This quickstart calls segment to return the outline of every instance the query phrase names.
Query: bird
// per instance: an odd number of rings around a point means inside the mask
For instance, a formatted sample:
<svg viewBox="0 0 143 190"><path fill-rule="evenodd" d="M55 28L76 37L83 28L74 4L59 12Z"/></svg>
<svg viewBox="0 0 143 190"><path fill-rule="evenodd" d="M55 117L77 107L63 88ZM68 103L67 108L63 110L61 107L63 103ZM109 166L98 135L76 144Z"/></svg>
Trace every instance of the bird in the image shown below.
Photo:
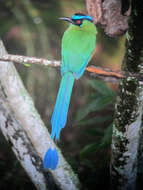
<svg viewBox="0 0 143 190"><path fill-rule="evenodd" d="M52 130L51 134L51 138L54 140L59 140L60 136L60 133L61 129L65 127L67 120L68 109L69 107L71 95L73 87L75 80L78 80L83 74L87 65L95 51L96 43L97 28L96 27L91 16L81 13L74 13L71 18L69 17L61 17L58 19L69 22L70 24L68 28L64 33L62 39L62 49L61 53L62 57L61 70L61 75L62 77L57 97L56 102L53 113L51 119ZM49 147L50 151L48 150L45 155L44 162L44 168L47 169L52 169L57 167L58 161L58 154L54 148L54 150L50 148ZM55 162L50 160L54 160L54 159L50 158L50 157L55 156ZM50 155L50 156L48 160L48 155Z"/></svg>

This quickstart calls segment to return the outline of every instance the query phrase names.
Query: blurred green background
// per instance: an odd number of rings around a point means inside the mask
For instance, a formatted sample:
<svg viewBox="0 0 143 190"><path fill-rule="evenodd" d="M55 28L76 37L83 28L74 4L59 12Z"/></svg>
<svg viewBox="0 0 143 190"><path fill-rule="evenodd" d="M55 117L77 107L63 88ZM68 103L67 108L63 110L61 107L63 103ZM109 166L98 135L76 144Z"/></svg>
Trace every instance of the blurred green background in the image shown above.
<svg viewBox="0 0 143 190"><path fill-rule="evenodd" d="M118 87L117 83L105 83L90 77L85 73L83 77L75 83L72 95L68 118L68 122L66 127L62 132L59 146L67 160L71 165L76 173L78 174L84 189L88 190L105 187L108 189L109 185L109 172L110 148L112 125L114 110L114 104L116 97L116 91ZM7 49L8 53L13 54L25 55L57 60L61 58L60 52L62 35L68 26L68 24L58 20L58 17L65 16L70 16L76 12L81 12L86 13L85 1L79 0L31 0L0 0L0 35ZM32 97L35 103L37 109L46 125L50 129L50 118L53 110L60 81L60 68L56 68L33 65L26 67L20 64L15 65L23 81L26 88ZM31 190L35 188L30 181L16 159L2 135L0 141L0 189L17 189L22 190L27 188ZM98 32L96 50L96 54L89 64L115 69L120 69L121 62L124 54L124 36L119 38L110 38L106 36L101 28L98 28Z"/></svg>

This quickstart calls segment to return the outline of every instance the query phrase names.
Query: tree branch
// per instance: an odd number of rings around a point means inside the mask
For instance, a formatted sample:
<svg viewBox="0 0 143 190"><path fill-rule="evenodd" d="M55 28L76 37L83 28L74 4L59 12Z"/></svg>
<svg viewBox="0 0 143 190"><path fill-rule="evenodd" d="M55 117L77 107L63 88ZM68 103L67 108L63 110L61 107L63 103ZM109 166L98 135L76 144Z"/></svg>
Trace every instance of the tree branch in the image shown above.
<svg viewBox="0 0 143 190"><path fill-rule="evenodd" d="M117 101L115 107L115 117L113 125L112 146L111 171L111 175L112 189L121 190L135 190L136 188L137 174L140 175L140 170L143 165L143 154L139 154L143 151L143 145L138 141L142 141L143 134L141 128L143 109L143 83L139 81L137 77L127 77L122 79L119 86ZM132 0L131 3L132 11L131 15L129 19L129 29L126 35L126 50L124 58L122 67L124 71L132 73L136 75L138 74L142 75L143 50L143 37L142 33L143 25L142 18L143 20L143 13L142 15L143 5L140 0Z"/></svg>
<svg viewBox="0 0 143 190"><path fill-rule="evenodd" d="M0 55L0 60L3 61L9 61L17 63L25 64L29 63L27 64L34 64L38 65L51 66L55 67L60 66L60 63L62 62L54 60L49 60L41 58L31 57L18 55L4 54L5 55Z"/></svg>
<svg viewBox="0 0 143 190"><path fill-rule="evenodd" d="M36 151L32 145L31 142L20 124L15 117L13 112L10 108L5 94L4 88L0 85L0 128L3 134L8 142L11 142L11 148L20 162L23 167L31 179L33 183L36 187L37 189L46 190L50 187L53 182L52 178L48 181L46 182L44 174L42 170L42 163L40 157L38 156Z"/></svg>
<svg viewBox="0 0 143 190"><path fill-rule="evenodd" d="M101 78L103 79L101 80L113 82L118 82L118 80L124 78L128 76L133 77L139 78L138 79L139 81L143 81L143 77L142 73L141 73L135 72L129 72L117 70L113 70L108 68L103 68L92 65L88 66L87 66L86 70L91 76ZM41 58L31 57L19 55L3 54L5 55L0 55L0 60L3 61L8 61L23 64L32 64L44 66L48 66L57 67L61 65L61 61L54 60L50 60ZM143 68L142 63L140 66L141 72L143 72Z"/></svg>
<svg viewBox="0 0 143 190"><path fill-rule="evenodd" d="M1 129L7 140L10 140L12 144L13 150L17 157L17 152L20 156L18 158L22 165L25 169L35 185L39 190L45 190L48 185L49 181L49 173L52 177L52 181L56 183L60 189L65 190L65 189L70 190L79 190L79 182L77 176L73 172L71 168L62 155L57 146L59 157L59 163L57 169L53 171L50 171L47 173L44 172L42 167L42 160L49 146L51 146L51 142L55 146L53 141L51 141L50 135L48 132L47 128L44 124L36 110L34 106L33 102L31 98L24 87L22 82L12 62L4 61L0 61L0 83L2 86L8 105L12 111L20 127L20 130L24 131L26 138L22 135L23 140L21 137L15 128L15 125L10 125L7 130L6 125L2 124L0 125ZM2 41L0 41L0 56L8 55L3 45ZM27 138L29 141L29 149L26 149L28 143L26 143L25 147L23 141L27 142ZM34 160L38 158L39 162ZM35 164L39 163L40 167Z"/></svg>
<svg viewBox="0 0 143 190"><path fill-rule="evenodd" d="M17 55L6 54L4 55L0 55L0 60L3 61L11 61L16 63L27 64L25 63L32 64L48 66L56 67L61 65L61 62L56 60L49 60L41 58L32 57ZM110 69L98 67L96 66L89 66L85 69L93 76L98 76L103 78L107 78L105 80L107 79L107 81L110 80L110 82L113 78L114 81L120 79L120 78L124 78L124 73ZM110 77L111 79L109 79Z"/></svg>

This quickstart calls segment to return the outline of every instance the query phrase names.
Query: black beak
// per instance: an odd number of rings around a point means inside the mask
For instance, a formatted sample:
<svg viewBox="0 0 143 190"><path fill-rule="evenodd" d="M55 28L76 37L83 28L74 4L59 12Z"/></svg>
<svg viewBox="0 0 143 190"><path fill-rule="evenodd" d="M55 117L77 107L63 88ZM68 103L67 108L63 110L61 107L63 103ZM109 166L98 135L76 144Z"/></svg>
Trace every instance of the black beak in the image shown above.
<svg viewBox="0 0 143 190"><path fill-rule="evenodd" d="M71 18L67 17L61 17L58 19L65 21L67 21L73 24L74 24L73 20Z"/></svg>

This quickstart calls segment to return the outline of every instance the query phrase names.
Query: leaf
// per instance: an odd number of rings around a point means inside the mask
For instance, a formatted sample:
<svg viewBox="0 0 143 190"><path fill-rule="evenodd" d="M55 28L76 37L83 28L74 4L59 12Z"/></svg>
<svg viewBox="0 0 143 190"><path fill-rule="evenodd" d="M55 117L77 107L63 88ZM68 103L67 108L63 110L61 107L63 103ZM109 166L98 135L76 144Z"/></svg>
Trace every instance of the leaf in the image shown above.
<svg viewBox="0 0 143 190"><path fill-rule="evenodd" d="M81 120L82 119L87 115L89 115L87 114L95 109L95 106L97 102L97 100L95 100L93 101L88 104L87 105L86 107L81 110L78 111L76 118L76 122Z"/></svg>
<svg viewBox="0 0 143 190"><path fill-rule="evenodd" d="M111 144L112 134L112 128L113 124L112 124L105 130L103 138L101 142L101 146L105 146L103 147L110 145Z"/></svg>
<svg viewBox="0 0 143 190"><path fill-rule="evenodd" d="M87 133L91 135L93 135L96 136L94 135L99 136L103 136L104 134L104 129L102 128L96 128L94 129L89 129L85 131Z"/></svg>
<svg viewBox="0 0 143 190"><path fill-rule="evenodd" d="M76 121L79 121L89 114L90 112L100 110L104 108L108 105L112 103L110 102L113 102L113 97L111 96L102 96L93 101L89 103L86 107L79 111L78 112L76 117Z"/></svg>
<svg viewBox="0 0 143 190"><path fill-rule="evenodd" d="M93 170L94 169L94 165L92 161L87 159L82 159L82 161L84 164L84 165Z"/></svg>
<svg viewBox="0 0 143 190"><path fill-rule="evenodd" d="M102 148L105 148L111 144L112 130L112 124L104 131L104 135L102 141L101 139L101 143L92 143L85 146L80 152L80 157L83 158L87 157L88 156L93 153L94 153L98 150ZM102 131L98 131L102 133L100 134L103 135Z"/></svg>
<svg viewBox="0 0 143 190"><path fill-rule="evenodd" d="M94 153L100 148L100 144L98 143L92 143L94 144L89 144L84 147L80 152L80 157L83 158L88 156L92 153L94 152Z"/></svg>
<svg viewBox="0 0 143 190"><path fill-rule="evenodd" d="M24 66L28 67L32 66L30 64L26 63L24 63Z"/></svg>
<svg viewBox="0 0 143 190"><path fill-rule="evenodd" d="M94 118L78 121L80 122L75 122L74 125L82 126L95 124L99 123L103 123L112 119L112 116L107 116L109 115L102 117L104 116L95 116Z"/></svg>
<svg viewBox="0 0 143 190"><path fill-rule="evenodd" d="M101 94L97 92L93 92L95 93L90 93L88 97L90 98L88 99L95 99L99 97L100 95L101 97Z"/></svg>
<svg viewBox="0 0 143 190"><path fill-rule="evenodd" d="M89 80L88 83L96 90L101 94L104 95L110 95L114 96L115 95L114 91L113 91L103 82L99 80Z"/></svg>

